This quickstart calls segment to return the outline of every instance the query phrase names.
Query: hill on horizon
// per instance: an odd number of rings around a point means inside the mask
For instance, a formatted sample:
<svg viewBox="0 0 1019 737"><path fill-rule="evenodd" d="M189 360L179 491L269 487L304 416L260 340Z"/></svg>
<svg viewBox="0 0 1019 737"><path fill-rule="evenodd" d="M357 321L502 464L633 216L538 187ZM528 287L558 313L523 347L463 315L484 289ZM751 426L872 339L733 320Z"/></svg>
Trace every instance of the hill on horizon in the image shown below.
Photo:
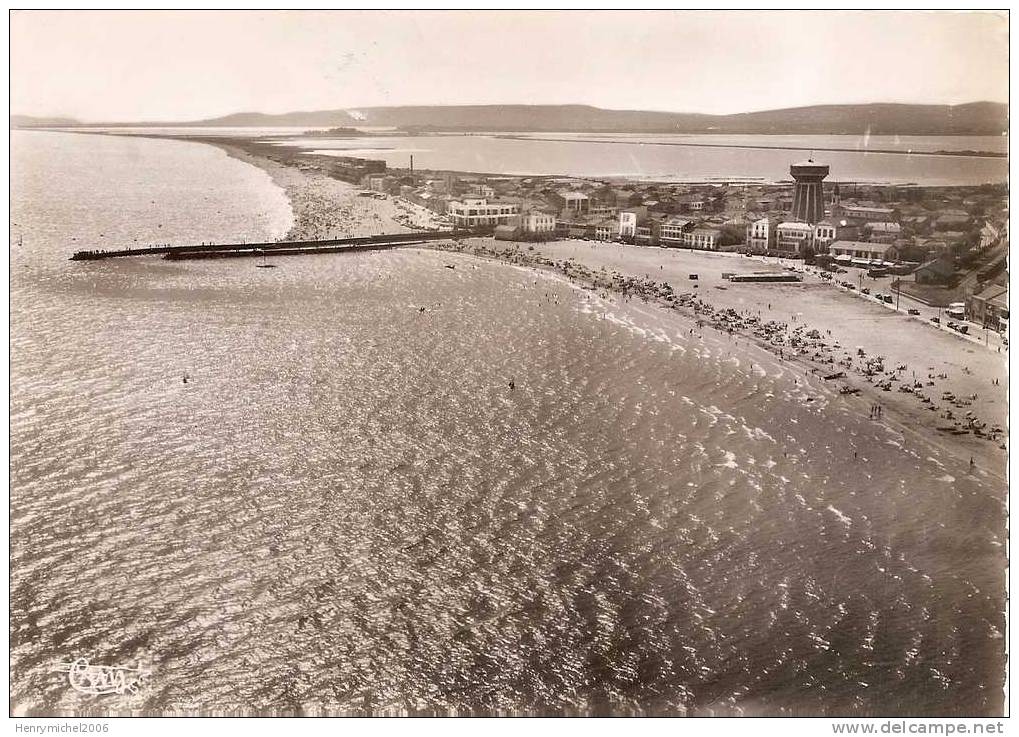
<svg viewBox="0 0 1019 737"><path fill-rule="evenodd" d="M326 127L349 126L391 127L420 132L505 131L538 132L588 132L774 134L931 135L1000 135L1008 129L1008 104L992 102L976 102L959 105L925 105L898 103L823 105L722 115L635 110L613 110L584 105L482 105L374 107L294 112L279 114L244 112L204 120L186 121L81 123L67 118L40 118L12 115L11 126L20 128L129 126L150 127Z"/></svg>

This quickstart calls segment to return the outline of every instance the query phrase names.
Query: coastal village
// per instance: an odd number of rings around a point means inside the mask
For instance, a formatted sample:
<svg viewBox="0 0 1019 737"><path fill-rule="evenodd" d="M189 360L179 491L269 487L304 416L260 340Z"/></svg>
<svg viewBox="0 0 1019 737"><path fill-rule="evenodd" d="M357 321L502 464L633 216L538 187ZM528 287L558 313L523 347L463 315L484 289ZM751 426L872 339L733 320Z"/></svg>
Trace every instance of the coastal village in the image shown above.
<svg viewBox="0 0 1019 737"><path fill-rule="evenodd" d="M736 282L809 281L831 287L960 339L959 353L996 352L1006 361L1008 349L1008 220L1006 187L994 185L944 187L884 186L828 181L829 166L810 159L789 165L790 181L774 183L679 184L564 177L522 177L407 170L387 171L382 161L356 181L362 198L383 198L436 214L435 228L454 231L451 243L431 246L556 272L586 290L606 290L690 314L699 328L747 337L782 360L797 360L806 371L845 394L856 394L867 384L873 416L887 402L911 421L949 435L967 435L978 444L966 446L980 458L988 446L1007 449L995 373L958 363L954 350L942 356L897 347L894 332L874 334L880 321L844 314L846 320L816 324L802 318L768 319L772 305L764 293L726 292ZM705 265L713 253L722 274L675 274L675 266ZM688 254L658 278L649 273L670 256ZM605 270L622 248L629 268ZM688 276L691 291L674 288ZM973 392L981 382L994 391Z"/></svg>
<svg viewBox="0 0 1019 737"><path fill-rule="evenodd" d="M413 170L387 170L384 161L353 160L333 167L333 176L354 178L365 192L401 198L441 216L439 227L490 235L501 241L528 242L575 239L797 259L820 268L848 290L864 289L853 268L872 277L894 275L891 290L931 306L948 308L948 316L1005 334L1008 318L1007 269L1008 235L1007 191L1005 186L949 187L883 186L828 181L830 167L810 160L791 165L788 184L677 184L562 177L489 176Z"/></svg>
<svg viewBox="0 0 1019 737"><path fill-rule="evenodd" d="M565 176L517 176L429 170L389 168L385 161L329 156L278 145L274 138L193 138L222 147L232 156L265 169L290 198L297 220L283 240L261 246L209 244L182 249L209 253L166 253L165 258L312 253L415 246L497 260L556 274L590 296L656 304L692 318L699 338L707 328L733 340L748 339L784 363L792 363L836 394L862 395L878 413L885 404L908 422L900 427L923 427L942 436L956 436L970 463L986 468L1007 448L1002 409L1008 393L1000 372L1008 356L1007 191L1004 185L936 187L877 185L838 181L827 164L809 159L791 164L787 182L675 183Z"/></svg>

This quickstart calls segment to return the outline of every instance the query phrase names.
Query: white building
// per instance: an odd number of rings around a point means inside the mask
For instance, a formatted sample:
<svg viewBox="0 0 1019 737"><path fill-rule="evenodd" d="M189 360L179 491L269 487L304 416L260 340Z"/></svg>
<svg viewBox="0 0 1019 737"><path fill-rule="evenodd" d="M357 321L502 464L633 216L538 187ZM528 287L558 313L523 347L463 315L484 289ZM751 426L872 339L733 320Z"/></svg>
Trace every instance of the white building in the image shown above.
<svg viewBox="0 0 1019 737"><path fill-rule="evenodd" d="M661 228L660 241L663 246L681 246L686 244L686 236L692 231L694 223L691 220L677 217L671 217L662 224Z"/></svg>
<svg viewBox="0 0 1019 737"><path fill-rule="evenodd" d="M813 239L814 249L819 252L825 250L825 248L837 239L837 226L833 223L827 220L823 220L814 226Z"/></svg>
<svg viewBox="0 0 1019 737"><path fill-rule="evenodd" d="M595 239L602 241L614 241L619 233L618 225L616 220L610 218L600 222L595 225Z"/></svg>
<svg viewBox="0 0 1019 737"><path fill-rule="evenodd" d="M585 213L589 211L590 207L590 198L584 193L572 191L560 192L563 202L563 209L565 212L578 213Z"/></svg>
<svg viewBox="0 0 1019 737"><path fill-rule="evenodd" d="M782 254L797 257L804 256L811 245L814 227L806 222L784 222L777 225L774 250Z"/></svg>
<svg viewBox="0 0 1019 737"><path fill-rule="evenodd" d="M640 213L636 210L624 210L619 213L619 236L624 238L628 237L632 238L636 236L637 225Z"/></svg>
<svg viewBox="0 0 1019 737"><path fill-rule="evenodd" d="M686 234L685 243L690 248L702 250L718 250L721 233L719 230L708 228L697 228Z"/></svg>
<svg viewBox="0 0 1019 737"><path fill-rule="evenodd" d="M838 260L843 262L847 256L850 260L864 261L883 261L893 262L898 259L898 248L892 244L877 243L873 242L845 241L840 240L830 244L829 253Z"/></svg>
<svg viewBox="0 0 1019 737"><path fill-rule="evenodd" d="M752 253L761 254L771 252L775 236L774 227L771 218L765 217L752 222L747 226L746 241L747 248Z"/></svg>
<svg viewBox="0 0 1019 737"><path fill-rule="evenodd" d="M520 212L518 203L498 201L489 202L486 198L478 198L466 197L459 200L450 201L447 206L447 212L455 227L468 228L511 224Z"/></svg>
<svg viewBox="0 0 1019 737"><path fill-rule="evenodd" d="M471 194L481 198L485 198L487 199L494 198L495 194L495 190L487 184L480 183L471 185Z"/></svg>
<svg viewBox="0 0 1019 737"><path fill-rule="evenodd" d="M536 210L532 210L523 214L520 219L520 226L523 231L531 233L542 233L555 231L556 225L556 217L552 214Z"/></svg>

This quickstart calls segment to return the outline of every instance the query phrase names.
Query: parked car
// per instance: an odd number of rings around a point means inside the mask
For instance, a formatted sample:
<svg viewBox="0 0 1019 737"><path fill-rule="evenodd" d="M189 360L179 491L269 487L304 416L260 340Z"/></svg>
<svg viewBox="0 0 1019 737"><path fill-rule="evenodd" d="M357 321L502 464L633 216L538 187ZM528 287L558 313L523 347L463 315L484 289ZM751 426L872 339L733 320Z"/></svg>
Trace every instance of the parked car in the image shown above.
<svg viewBox="0 0 1019 737"><path fill-rule="evenodd" d="M866 295L870 295L871 294L871 290L868 288L863 288L862 290L861 288L861 293Z"/></svg>
<svg viewBox="0 0 1019 737"><path fill-rule="evenodd" d="M914 308L910 308L909 310L908 308L908 314L911 315L919 315L920 311L919 310Z"/></svg>
<svg viewBox="0 0 1019 737"><path fill-rule="evenodd" d="M936 316L930 318L930 321L935 324L940 324L940 318Z"/></svg>

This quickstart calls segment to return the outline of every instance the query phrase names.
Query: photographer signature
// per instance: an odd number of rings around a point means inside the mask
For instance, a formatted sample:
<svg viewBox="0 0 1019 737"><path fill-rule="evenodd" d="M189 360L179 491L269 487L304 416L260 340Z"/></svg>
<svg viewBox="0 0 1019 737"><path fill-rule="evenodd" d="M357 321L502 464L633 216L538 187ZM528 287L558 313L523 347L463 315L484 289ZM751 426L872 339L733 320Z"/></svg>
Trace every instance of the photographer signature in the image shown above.
<svg viewBox="0 0 1019 737"><path fill-rule="evenodd" d="M71 663L61 663L55 670L68 673L68 682L73 689L81 693L92 695L115 694L137 694L147 682L149 672L142 669L119 666L91 665L86 658L79 658Z"/></svg>

